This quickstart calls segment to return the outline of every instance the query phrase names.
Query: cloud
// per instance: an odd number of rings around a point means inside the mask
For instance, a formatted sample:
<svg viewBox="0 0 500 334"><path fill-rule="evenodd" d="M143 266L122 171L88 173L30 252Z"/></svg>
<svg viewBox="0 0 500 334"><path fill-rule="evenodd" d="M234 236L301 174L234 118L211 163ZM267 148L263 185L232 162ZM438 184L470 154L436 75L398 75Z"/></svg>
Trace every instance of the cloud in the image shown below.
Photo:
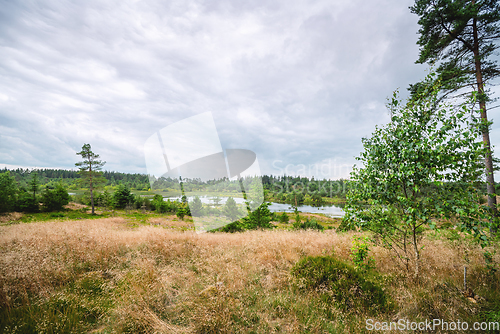
<svg viewBox="0 0 500 334"><path fill-rule="evenodd" d="M390 120L385 105L386 97L399 87L403 94L408 84L424 78L426 66L413 64L418 55L417 38L417 17L408 11L411 1L382 0L374 2L350 1L188 1L85 1L50 0L42 2L7 2L0 10L0 132L0 164L35 167L56 166L71 169L78 160L76 154L84 143L89 143L106 163L105 169L146 173L143 146L147 138L165 126L205 111L212 111L223 148L244 148L256 151L263 173L278 173L272 162L282 161L282 165L317 164L334 160L343 165L352 163L361 150L361 138L370 134L376 125Z"/></svg>

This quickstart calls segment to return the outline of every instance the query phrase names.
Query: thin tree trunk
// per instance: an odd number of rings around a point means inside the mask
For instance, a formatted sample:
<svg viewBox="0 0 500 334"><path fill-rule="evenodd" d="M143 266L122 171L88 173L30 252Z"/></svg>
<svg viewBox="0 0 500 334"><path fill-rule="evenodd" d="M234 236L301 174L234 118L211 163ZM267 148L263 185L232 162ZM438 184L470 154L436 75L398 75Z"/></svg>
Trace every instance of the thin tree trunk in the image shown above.
<svg viewBox="0 0 500 334"><path fill-rule="evenodd" d="M92 175L92 169L91 164L89 169L90 183L90 195L91 199L92 215L94 215L94 203L93 192Z"/></svg>
<svg viewBox="0 0 500 334"><path fill-rule="evenodd" d="M408 236L408 225L405 225L405 226L402 232L403 234L403 247L405 258L406 271L409 276L410 268L410 257L408 253L409 252L408 247L408 241L409 243Z"/></svg>
<svg viewBox="0 0 500 334"><path fill-rule="evenodd" d="M415 256L415 271L414 278L417 279L418 279L419 273L419 266L420 256L417 244L417 238L416 233L417 233L416 229L417 229L415 224L413 224L413 241Z"/></svg>
<svg viewBox="0 0 500 334"><path fill-rule="evenodd" d="M492 215L490 231L493 234L497 233L496 218L498 216L495 185L492 155L489 133L489 128L487 124L488 120L487 116L482 75L480 54L479 53L479 44L477 28L477 21L474 17L473 22L473 26L474 50L476 79L479 97L479 103L481 114L481 119L483 123L482 130L483 142L486 149L485 161L487 190L488 196L488 204Z"/></svg>

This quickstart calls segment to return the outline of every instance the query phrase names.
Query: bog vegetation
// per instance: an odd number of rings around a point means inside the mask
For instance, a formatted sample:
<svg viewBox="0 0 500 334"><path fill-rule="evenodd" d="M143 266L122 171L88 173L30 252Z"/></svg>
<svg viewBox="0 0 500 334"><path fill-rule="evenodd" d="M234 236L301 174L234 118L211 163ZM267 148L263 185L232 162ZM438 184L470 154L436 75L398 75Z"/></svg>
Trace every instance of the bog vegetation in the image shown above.
<svg viewBox="0 0 500 334"><path fill-rule="evenodd" d="M498 47L500 12L499 1L485 0L441 1L417 0L410 10L419 16L420 63L428 62L437 66L436 73L410 87L411 99L403 104L395 95L390 103L391 121L363 140L362 166L355 167L349 180L319 180L288 176L262 176L264 200L238 205L233 197L238 196L242 184L251 185L256 179L206 181L157 178L146 175L99 171L104 164L86 143L81 150L80 172L61 170L3 170L0 174L0 333L368 333L375 323L425 322L437 319L449 323L481 323L482 332L500 333L500 240L494 169L486 107L492 100L485 85L500 74L496 61L490 58ZM344 201L346 214L343 220L298 212L301 204L319 205ZM202 214L209 216L225 215L234 222L207 233L195 234L192 217ZM268 201L287 203L296 209L293 213L272 213ZM213 204L204 204L197 195L202 190L213 193ZM450 94L455 94L457 105L445 104ZM164 200L165 195L179 196L181 200ZM434 332L449 332L440 326ZM230 197L222 205L220 196Z"/></svg>
<svg viewBox="0 0 500 334"><path fill-rule="evenodd" d="M398 318L416 321L435 318L493 322L500 320L500 298L498 241L482 250L473 239L455 230L444 227L438 231L427 231L422 238L420 281L411 280L399 269L392 253L382 245L365 242L369 249L353 248L353 241L369 236L359 232L337 232L330 228L322 232L307 230L294 231L285 227L269 230L255 230L242 233L213 233L197 234L192 231L192 223L172 215L143 215L139 212L123 212L120 216L90 219L68 219L65 212L62 217L47 217L45 221L11 224L1 227L0 241L1 307L0 322L3 333L67 333L82 332L105 333L258 333L281 332L287 333L366 332L365 319L388 321ZM467 284L475 293L471 296L463 294L463 265L468 267ZM360 267L367 257L374 259L371 266ZM339 225L329 220L325 225Z"/></svg>

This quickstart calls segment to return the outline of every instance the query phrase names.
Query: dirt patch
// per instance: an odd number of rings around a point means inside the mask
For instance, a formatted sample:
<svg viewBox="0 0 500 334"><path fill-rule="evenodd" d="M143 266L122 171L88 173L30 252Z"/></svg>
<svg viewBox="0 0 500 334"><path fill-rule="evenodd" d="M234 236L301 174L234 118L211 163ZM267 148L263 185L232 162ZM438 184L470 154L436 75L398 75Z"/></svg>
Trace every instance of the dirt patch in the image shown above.
<svg viewBox="0 0 500 334"><path fill-rule="evenodd" d="M73 202L70 202L70 203L64 206L64 208L72 210L81 210L83 208L87 208L87 206L85 205Z"/></svg>
<svg viewBox="0 0 500 334"><path fill-rule="evenodd" d="M24 214L23 213L15 212L11 212L9 213L8 213L0 215L0 223L7 223L12 221L16 221L22 218Z"/></svg>

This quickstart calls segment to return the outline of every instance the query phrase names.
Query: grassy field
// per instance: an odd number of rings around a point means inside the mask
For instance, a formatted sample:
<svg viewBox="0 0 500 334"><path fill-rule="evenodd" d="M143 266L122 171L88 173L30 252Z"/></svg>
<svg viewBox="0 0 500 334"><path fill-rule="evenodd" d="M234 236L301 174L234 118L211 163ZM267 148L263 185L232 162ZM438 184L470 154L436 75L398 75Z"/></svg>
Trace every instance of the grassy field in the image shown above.
<svg viewBox="0 0 500 334"><path fill-rule="evenodd" d="M7 333L366 333L366 320L383 321L438 319L469 321L471 326L474 321L500 321L500 294L499 273L486 265L482 249L453 230L427 234L423 241L421 279L417 282L406 277L398 268L391 253L379 246L370 246L370 254L375 260L375 269L363 276L383 289L392 306L380 312L370 308L349 308L325 297L325 290L303 288L291 274L291 267L306 256L331 255L349 264L353 237L359 232L338 233L330 229L323 232L286 230L286 225L274 230L237 233L214 233L196 234L192 229L192 222L167 215L147 215L137 212L109 212L90 220L86 216L71 218L68 212L59 217L39 216L40 221L24 223L21 215L6 217L0 229L0 332ZM462 294L464 264L468 267L468 280L477 297L468 298ZM489 249L496 264L500 263L497 244ZM338 223L323 217L322 224Z"/></svg>

